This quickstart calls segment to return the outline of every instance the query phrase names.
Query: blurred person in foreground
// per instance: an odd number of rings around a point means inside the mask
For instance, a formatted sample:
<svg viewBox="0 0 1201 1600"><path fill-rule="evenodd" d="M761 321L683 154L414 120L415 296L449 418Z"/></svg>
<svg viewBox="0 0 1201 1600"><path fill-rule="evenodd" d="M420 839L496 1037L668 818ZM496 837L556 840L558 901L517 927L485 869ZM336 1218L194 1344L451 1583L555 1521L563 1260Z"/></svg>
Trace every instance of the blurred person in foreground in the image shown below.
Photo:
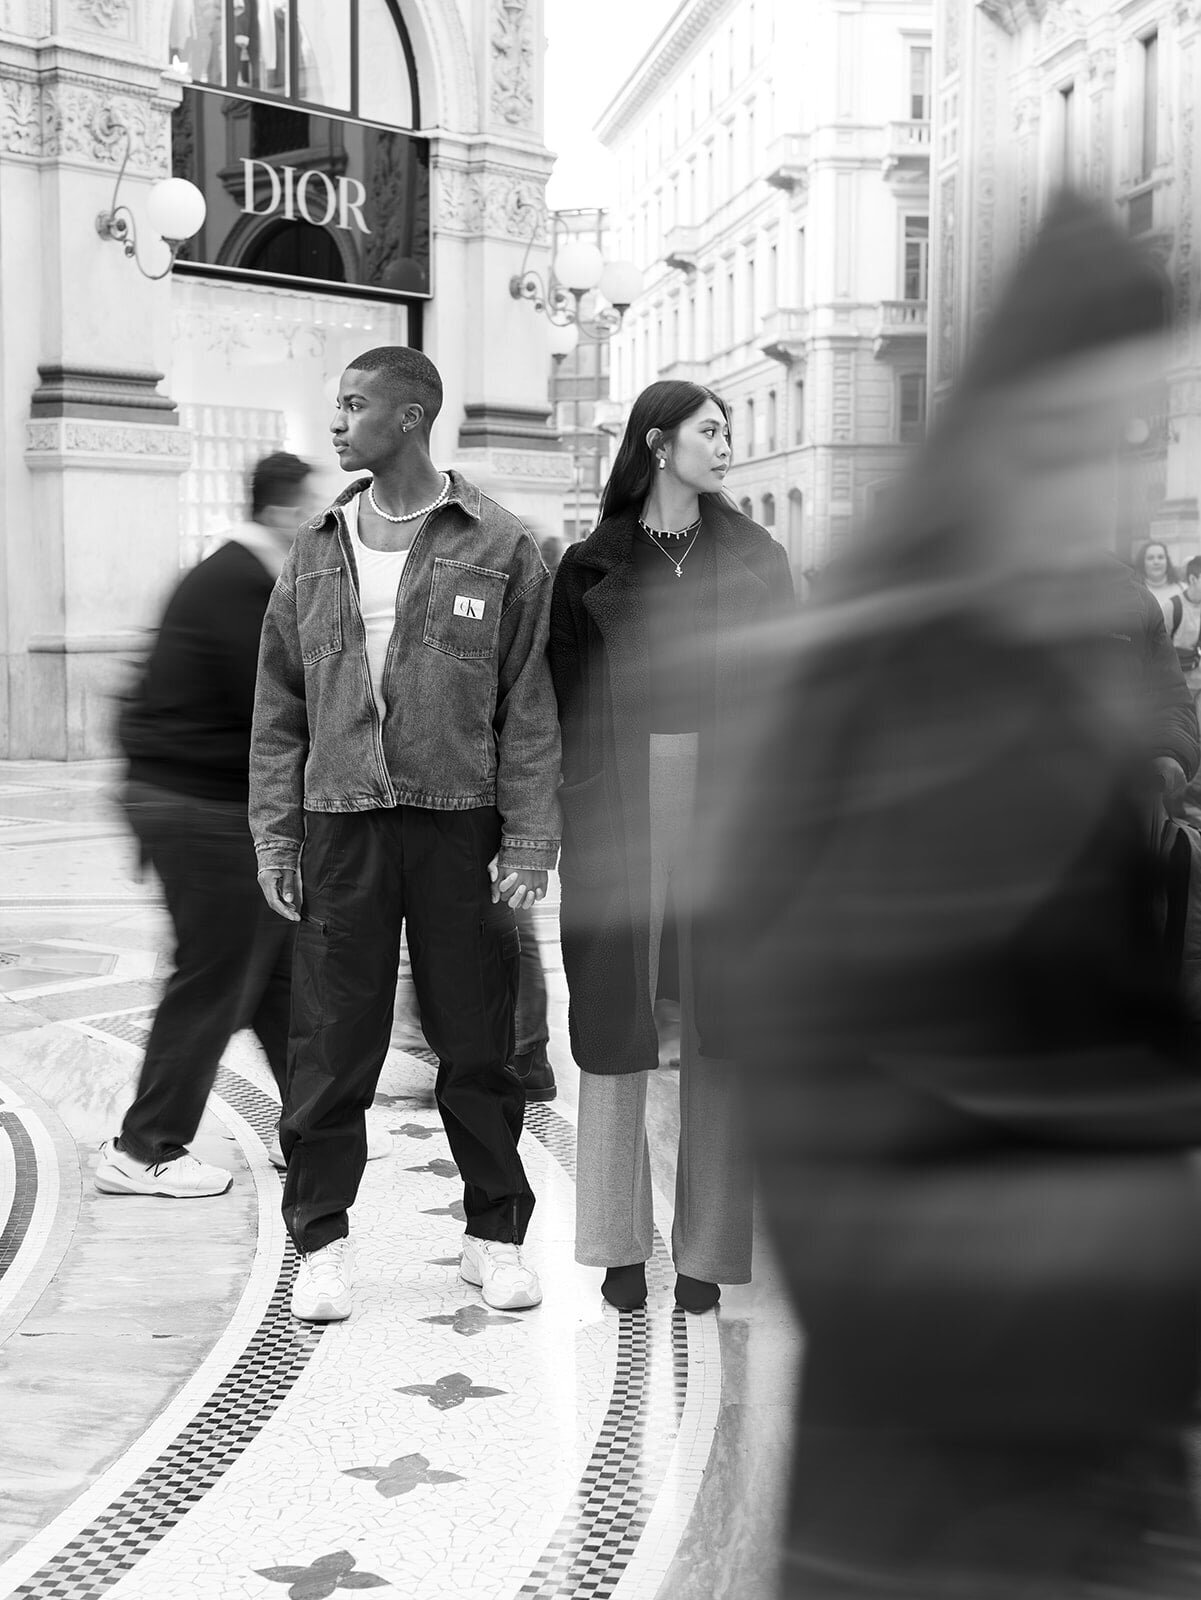
<svg viewBox="0 0 1201 1600"><path fill-rule="evenodd" d="M215 1196L230 1189L232 1173L188 1153L231 1034L249 1024L260 1040L282 1096L286 1069L293 930L268 911L254 881L255 860L247 814L250 739L260 635L268 599L299 525L311 512L308 462L278 451L260 460L250 474L250 518L183 578L168 603L146 669L120 716L118 734L129 768L123 799L132 828L161 881L176 940L175 964L154 1018L133 1102L116 1138L103 1144L94 1183L101 1192L182 1198Z"/></svg>
<svg viewBox="0 0 1201 1600"><path fill-rule="evenodd" d="M767 532L734 509L721 491L732 451L727 407L712 391L690 382L654 382L636 399L602 499L600 524L587 539L564 552L553 590L549 654L563 739L562 947L570 998L570 1043L581 1071L578 1117L576 1260L606 1269L601 1294L615 1307L632 1310L647 1300L645 1266L653 1247L652 1191L646 1124L649 1073L660 1065L653 1005L661 992L681 1001L680 1128L672 1247L678 1305L697 1313L717 1305L721 1283L748 1283L751 1274L752 1196L743 1087L728 1063L734 1044L720 1001L723 975L690 932L695 807L721 770L748 664L744 631L789 607L793 592L786 554Z"/></svg>
<svg viewBox="0 0 1201 1600"><path fill-rule="evenodd" d="M825 601L778 665L785 687L767 715L743 796L731 796L707 915L728 931L766 1213L804 1336L782 1596L1023 1600L1201 1593L1201 1546L1184 1450L1201 1379L1201 1082L1156 906L1162 870L1150 842L1156 808L1198 765L1196 717L1157 607L1135 575L1111 554L1112 466L1128 400L1158 369L1166 349L1163 278L1098 209L1063 196L1016 275L882 528L830 569Z"/></svg>

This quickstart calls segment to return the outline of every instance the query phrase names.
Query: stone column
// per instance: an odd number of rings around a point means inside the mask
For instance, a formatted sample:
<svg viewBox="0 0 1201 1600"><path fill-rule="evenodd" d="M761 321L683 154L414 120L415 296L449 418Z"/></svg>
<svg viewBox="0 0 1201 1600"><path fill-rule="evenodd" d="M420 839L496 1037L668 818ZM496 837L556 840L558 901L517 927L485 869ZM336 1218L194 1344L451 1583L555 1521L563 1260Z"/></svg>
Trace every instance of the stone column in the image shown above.
<svg viewBox="0 0 1201 1600"><path fill-rule="evenodd" d="M8 757L80 758L110 751L113 701L178 569L178 479L191 454L172 401L157 388L166 349L169 286L148 281L117 244L100 239L94 219L111 206L118 172L128 156L120 197L137 219L141 257L156 272L166 264L166 250L143 223L148 187L170 173L169 117L178 92L153 65L162 0L135 8L128 0L7 0L8 33L0 44L0 335L4 354L0 407L3 457L0 638L8 695L0 749Z"/></svg>

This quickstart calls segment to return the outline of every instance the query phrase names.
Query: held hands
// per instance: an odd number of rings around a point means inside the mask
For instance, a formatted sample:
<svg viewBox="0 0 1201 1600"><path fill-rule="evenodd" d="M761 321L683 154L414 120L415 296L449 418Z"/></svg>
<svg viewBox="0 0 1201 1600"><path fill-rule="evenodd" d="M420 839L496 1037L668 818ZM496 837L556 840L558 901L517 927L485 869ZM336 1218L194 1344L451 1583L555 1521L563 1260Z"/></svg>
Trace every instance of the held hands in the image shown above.
<svg viewBox="0 0 1201 1600"><path fill-rule="evenodd" d="M1187 786L1187 777L1185 771L1174 758L1164 756L1154 758L1154 766L1158 787L1166 810L1170 816L1180 816L1184 792Z"/></svg>
<svg viewBox="0 0 1201 1600"><path fill-rule="evenodd" d="M546 870L518 869L508 872L503 880L499 879L499 857L495 856L488 864L488 873L491 886L491 898L493 903L504 901L515 911L526 909L544 898L547 890L548 876Z"/></svg>
<svg viewBox="0 0 1201 1600"><path fill-rule="evenodd" d="M299 921L301 897L299 875L292 869L268 868L258 872L257 880L267 903L273 912L291 921Z"/></svg>

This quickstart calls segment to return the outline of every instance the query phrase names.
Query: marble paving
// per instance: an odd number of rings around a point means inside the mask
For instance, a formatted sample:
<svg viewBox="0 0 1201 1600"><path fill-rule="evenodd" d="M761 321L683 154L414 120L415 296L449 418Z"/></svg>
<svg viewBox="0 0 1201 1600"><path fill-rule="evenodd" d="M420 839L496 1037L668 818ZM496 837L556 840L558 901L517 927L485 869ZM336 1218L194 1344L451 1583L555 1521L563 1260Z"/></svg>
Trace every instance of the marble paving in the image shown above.
<svg viewBox="0 0 1201 1600"><path fill-rule="evenodd" d="M677 1107L673 1072L655 1074L649 1120L658 1188L648 1310L618 1314L599 1298L599 1274L573 1262L575 1069L570 1059L554 896L537 917L550 994L557 1101L529 1108L523 1153L539 1203L526 1245L546 1289L542 1307L518 1313L491 1312L457 1273L462 1194L432 1099L433 1067L403 1007L371 1118L391 1133L392 1155L370 1163L351 1222L357 1262L355 1315L325 1330L294 1323L287 1306L296 1261L279 1216L280 1179L265 1155L278 1109L269 1072L251 1035L231 1041L195 1150L235 1174L228 1195L189 1203L95 1194L91 1178L99 1142L120 1124L168 957L170 932L153 879L142 879L117 806L115 764L0 763L0 1595L32 1600L317 1598L372 1587L423 1600L508 1600L576 1596L640 1600L770 1600L798 1343L762 1249L754 1285L725 1291L719 1312L690 1318L672 1306L669 1252Z"/></svg>

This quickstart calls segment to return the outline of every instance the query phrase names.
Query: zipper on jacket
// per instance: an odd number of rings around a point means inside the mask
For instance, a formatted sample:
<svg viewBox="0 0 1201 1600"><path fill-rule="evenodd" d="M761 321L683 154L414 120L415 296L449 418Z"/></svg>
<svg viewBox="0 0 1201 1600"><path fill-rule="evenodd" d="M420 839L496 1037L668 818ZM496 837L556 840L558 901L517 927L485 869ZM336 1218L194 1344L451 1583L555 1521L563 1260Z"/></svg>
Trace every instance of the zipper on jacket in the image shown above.
<svg viewBox="0 0 1201 1600"><path fill-rule="evenodd" d="M355 565L349 535L341 509L337 506L335 513L337 518L338 534L351 578L351 589L362 632L361 658L368 704L371 711L375 750L380 775L392 807L397 806L397 795L391 783L387 769L382 740L382 723L371 680L366 651L366 629L359 596L357 569Z"/></svg>

